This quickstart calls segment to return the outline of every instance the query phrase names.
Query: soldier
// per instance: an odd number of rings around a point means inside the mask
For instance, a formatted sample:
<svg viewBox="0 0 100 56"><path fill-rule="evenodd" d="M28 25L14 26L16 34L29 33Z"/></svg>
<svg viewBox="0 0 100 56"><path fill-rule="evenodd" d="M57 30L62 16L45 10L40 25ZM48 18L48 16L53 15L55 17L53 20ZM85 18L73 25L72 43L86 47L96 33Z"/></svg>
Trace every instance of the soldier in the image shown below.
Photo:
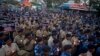
<svg viewBox="0 0 100 56"><path fill-rule="evenodd" d="M34 46L36 42L32 36L32 34L31 33L27 33L25 36L25 38L23 42L25 50L29 53L26 55L30 56L33 56L33 52Z"/></svg>
<svg viewBox="0 0 100 56"><path fill-rule="evenodd" d="M5 41L6 45L4 47L4 51L5 49L6 56L17 56L17 55L20 50L17 44L12 42L12 40L10 38L6 37L4 41Z"/></svg>
<svg viewBox="0 0 100 56"><path fill-rule="evenodd" d="M14 41L16 43L17 43L20 49L23 49L23 43L24 39L23 30L21 29L17 32L19 33L15 36Z"/></svg>

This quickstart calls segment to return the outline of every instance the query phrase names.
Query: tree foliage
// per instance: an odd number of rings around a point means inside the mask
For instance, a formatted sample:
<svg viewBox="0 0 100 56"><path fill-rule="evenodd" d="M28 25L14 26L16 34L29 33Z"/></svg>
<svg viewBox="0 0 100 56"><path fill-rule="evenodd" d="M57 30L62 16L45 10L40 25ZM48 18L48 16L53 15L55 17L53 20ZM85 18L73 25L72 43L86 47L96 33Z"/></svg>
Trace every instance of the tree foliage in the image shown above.
<svg viewBox="0 0 100 56"><path fill-rule="evenodd" d="M92 8L97 10L98 14L97 12L98 16L100 16L100 0L91 0L90 3L90 7L92 7ZM99 18L99 20L100 20L100 19Z"/></svg>
<svg viewBox="0 0 100 56"><path fill-rule="evenodd" d="M50 7L52 7L52 4L58 5L62 5L61 4L66 2L70 0L44 0L47 2L47 6Z"/></svg>
<svg viewBox="0 0 100 56"><path fill-rule="evenodd" d="M19 5L19 2L16 0L4 0L3 3L7 4L18 5Z"/></svg>

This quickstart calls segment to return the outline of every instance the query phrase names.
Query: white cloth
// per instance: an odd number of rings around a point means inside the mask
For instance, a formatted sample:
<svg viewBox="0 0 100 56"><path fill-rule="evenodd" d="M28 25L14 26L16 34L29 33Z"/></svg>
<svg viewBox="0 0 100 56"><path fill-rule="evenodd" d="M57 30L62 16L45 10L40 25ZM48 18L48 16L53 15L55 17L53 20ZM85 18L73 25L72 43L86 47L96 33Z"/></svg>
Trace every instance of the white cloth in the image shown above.
<svg viewBox="0 0 100 56"><path fill-rule="evenodd" d="M0 56L5 56L5 51L3 46L1 49L0 47Z"/></svg>
<svg viewBox="0 0 100 56"><path fill-rule="evenodd" d="M86 53L78 55L81 56L92 56L92 53L89 51L86 52Z"/></svg>
<svg viewBox="0 0 100 56"><path fill-rule="evenodd" d="M61 30L60 31L60 37L63 38L67 35L66 34L65 31Z"/></svg>
<svg viewBox="0 0 100 56"><path fill-rule="evenodd" d="M17 35L16 37L15 35L14 42L18 44L23 44L24 36L21 36Z"/></svg>
<svg viewBox="0 0 100 56"><path fill-rule="evenodd" d="M9 54L14 52L19 51L19 48L16 43L12 43L11 46L5 45L4 48L7 56L8 54L9 56Z"/></svg>
<svg viewBox="0 0 100 56"><path fill-rule="evenodd" d="M66 39L65 38L62 42L62 46L68 45L72 45L71 41Z"/></svg>
<svg viewBox="0 0 100 56"><path fill-rule="evenodd" d="M89 50L86 54L88 55L86 56L92 56L92 54Z"/></svg>
<svg viewBox="0 0 100 56"><path fill-rule="evenodd" d="M50 38L48 40L48 46L51 47L52 47L53 43L53 39L54 40L52 36L50 36Z"/></svg>

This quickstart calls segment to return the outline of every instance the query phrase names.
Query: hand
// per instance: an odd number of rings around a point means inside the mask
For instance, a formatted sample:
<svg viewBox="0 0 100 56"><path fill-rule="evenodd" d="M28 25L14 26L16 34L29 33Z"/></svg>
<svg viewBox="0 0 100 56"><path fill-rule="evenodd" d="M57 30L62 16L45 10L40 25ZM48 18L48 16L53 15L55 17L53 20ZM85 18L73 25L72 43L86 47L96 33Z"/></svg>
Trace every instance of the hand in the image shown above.
<svg viewBox="0 0 100 56"><path fill-rule="evenodd" d="M16 56L17 51L13 51L11 55L12 56Z"/></svg>

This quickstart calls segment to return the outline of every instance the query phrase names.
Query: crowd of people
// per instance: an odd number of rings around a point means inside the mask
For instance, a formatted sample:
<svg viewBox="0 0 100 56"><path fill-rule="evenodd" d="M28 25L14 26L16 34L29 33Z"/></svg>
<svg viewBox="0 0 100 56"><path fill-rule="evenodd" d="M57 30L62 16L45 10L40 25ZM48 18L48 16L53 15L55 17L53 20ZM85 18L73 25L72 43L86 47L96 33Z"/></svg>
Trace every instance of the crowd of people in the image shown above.
<svg viewBox="0 0 100 56"><path fill-rule="evenodd" d="M60 10L54 11L48 10L40 12L41 11L27 10L27 11L24 9L17 11L5 11L2 9L0 9L2 13L0 14L0 18L6 17L9 19L7 20L12 20L14 22L12 26L11 24L10 26L6 24L6 26L0 26L0 56L99 56L100 54L100 29L98 20L97 20L98 18L94 12L89 12L74 10Z"/></svg>

